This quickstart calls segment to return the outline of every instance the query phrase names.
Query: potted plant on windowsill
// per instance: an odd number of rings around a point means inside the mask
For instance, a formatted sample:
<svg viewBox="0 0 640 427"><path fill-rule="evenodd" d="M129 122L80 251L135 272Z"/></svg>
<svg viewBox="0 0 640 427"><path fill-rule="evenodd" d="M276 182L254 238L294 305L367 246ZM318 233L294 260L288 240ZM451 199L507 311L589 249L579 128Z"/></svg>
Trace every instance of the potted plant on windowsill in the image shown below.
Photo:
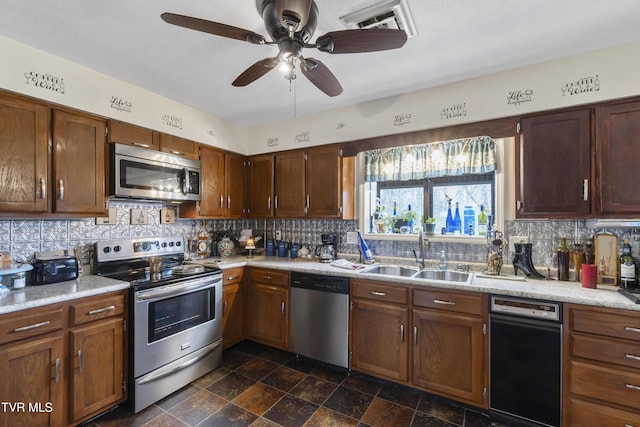
<svg viewBox="0 0 640 427"><path fill-rule="evenodd" d="M431 235L435 234L436 218L434 217L429 217L424 220L423 221L423 229L426 234Z"/></svg>
<svg viewBox="0 0 640 427"><path fill-rule="evenodd" d="M404 210L395 217L387 217L389 228L394 233L406 234L414 232L411 229L415 221L416 216L416 212L412 210Z"/></svg>

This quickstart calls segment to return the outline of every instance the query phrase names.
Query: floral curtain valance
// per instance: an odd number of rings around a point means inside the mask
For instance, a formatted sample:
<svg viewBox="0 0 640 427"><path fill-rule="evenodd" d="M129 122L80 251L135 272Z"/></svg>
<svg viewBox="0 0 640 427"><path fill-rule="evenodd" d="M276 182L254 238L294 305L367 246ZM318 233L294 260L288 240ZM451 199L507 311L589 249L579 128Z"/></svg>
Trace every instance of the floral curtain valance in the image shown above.
<svg viewBox="0 0 640 427"><path fill-rule="evenodd" d="M433 177L454 176L469 174L481 174L495 171L497 162L495 141L486 135L481 137L453 140L442 142L367 151L365 155L365 181L369 182L413 180Z"/></svg>

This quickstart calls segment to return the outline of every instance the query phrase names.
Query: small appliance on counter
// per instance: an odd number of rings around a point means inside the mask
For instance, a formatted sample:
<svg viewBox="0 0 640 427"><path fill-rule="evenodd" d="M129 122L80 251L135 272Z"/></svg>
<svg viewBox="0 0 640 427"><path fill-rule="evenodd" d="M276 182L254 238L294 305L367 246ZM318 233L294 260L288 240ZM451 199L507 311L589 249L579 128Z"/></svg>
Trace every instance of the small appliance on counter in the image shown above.
<svg viewBox="0 0 640 427"><path fill-rule="evenodd" d="M336 258L337 254L337 234L333 233L328 233L326 234L321 234L322 244L316 247L315 254L319 259L320 262L325 262L330 263Z"/></svg>
<svg viewBox="0 0 640 427"><path fill-rule="evenodd" d="M79 274L79 266L78 259L74 256L63 256L65 257L60 257L37 259L33 262L33 285L43 285L56 283L64 281L73 280L77 279Z"/></svg>

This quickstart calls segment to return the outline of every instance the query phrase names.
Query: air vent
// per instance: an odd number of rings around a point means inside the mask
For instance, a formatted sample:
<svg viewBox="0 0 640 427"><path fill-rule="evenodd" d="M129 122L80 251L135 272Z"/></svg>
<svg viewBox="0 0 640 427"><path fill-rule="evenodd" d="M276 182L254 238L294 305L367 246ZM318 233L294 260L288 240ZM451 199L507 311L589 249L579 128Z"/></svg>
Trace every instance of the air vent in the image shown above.
<svg viewBox="0 0 640 427"><path fill-rule="evenodd" d="M402 29L406 32L408 37L412 37L416 35L416 29L406 0L381 0L366 6L339 18L349 28L375 28Z"/></svg>

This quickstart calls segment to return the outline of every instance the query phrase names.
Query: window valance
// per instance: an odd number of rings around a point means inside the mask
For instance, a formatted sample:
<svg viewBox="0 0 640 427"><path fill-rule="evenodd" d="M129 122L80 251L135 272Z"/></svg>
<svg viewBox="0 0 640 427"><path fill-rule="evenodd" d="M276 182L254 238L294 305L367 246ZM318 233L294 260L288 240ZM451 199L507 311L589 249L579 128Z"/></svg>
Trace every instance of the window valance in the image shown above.
<svg viewBox="0 0 640 427"><path fill-rule="evenodd" d="M416 145L373 150L365 152L365 181L370 182L412 180L448 176L458 176L468 174L482 174L491 172L496 170L497 161L496 156L496 145L494 140L487 136Z"/></svg>

